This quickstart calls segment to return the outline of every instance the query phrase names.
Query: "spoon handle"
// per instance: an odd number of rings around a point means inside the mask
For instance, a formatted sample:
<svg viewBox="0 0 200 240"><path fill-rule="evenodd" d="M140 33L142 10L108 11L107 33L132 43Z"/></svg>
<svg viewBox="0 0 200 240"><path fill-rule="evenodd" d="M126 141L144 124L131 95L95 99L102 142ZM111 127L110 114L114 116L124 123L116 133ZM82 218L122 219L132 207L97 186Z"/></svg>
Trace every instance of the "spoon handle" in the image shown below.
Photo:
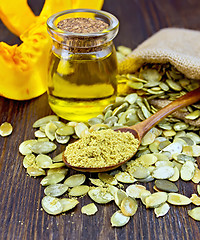
<svg viewBox="0 0 200 240"><path fill-rule="evenodd" d="M137 131L140 139L153 127L158 123L164 119L164 118L172 113L177 110L183 107L187 106L196 102L200 100L200 88L198 88L182 96L169 104L165 107L160 110L142 122L130 127L132 129Z"/></svg>

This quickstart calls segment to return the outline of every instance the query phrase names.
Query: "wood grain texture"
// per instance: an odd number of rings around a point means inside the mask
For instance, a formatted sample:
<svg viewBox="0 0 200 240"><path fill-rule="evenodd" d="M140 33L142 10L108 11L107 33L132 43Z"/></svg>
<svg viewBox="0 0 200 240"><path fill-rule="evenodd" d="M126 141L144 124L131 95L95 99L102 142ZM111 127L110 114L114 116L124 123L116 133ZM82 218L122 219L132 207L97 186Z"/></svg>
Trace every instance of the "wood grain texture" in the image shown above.
<svg viewBox="0 0 200 240"><path fill-rule="evenodd" d="M147 210L139 201L139 209L135 215L125 227L121 228L112 228L110 222L110 217L117 209L114 203L103 205L96 204L99 210L93 217L86 216L79 213L82 206L92 201L87 197L81 198L80 203L75 210L64 215L56 216L50 216L41 210L41 200L44 195L43 191L44 189L40 184L40 178L35 179L28 177L22 165L22 161L23 157L19 154L18 149L19 144L23 141L34 137L34 132L31 126L35 120L52 113L47 102L47 96L45 94L40 97L29 101L21 101L21 102L10 100L0 97L0 123L6 121L11 122L14 128L12 135L4 138L0 137L0 199L1 197L0 210L1 215L0 222L0 239L5 240L47 240L77 240L81 239L94 240L130 239L153 240L192 240L200 239L200 224L188 217L187 210L192 208L192 206L184 207L171 207L169 213L165 216L157 219L152 210ZM120 31L115 41L116 46L122 44L134 48L148 37L163 27L182 27L200 30L200 0L105 0L103 9L112 13L117 16L120 21ZM196 191L196 186L190 182L187 183L179 181L177 185L181 193L189 196ZM7 31L1 22L0 27L0 41L5 41L11 44L20 41ZM29 0L29 4L34 10L38 14L43 1L37 0ZM60 146L51 156L54 156L65 148ZM147 183L147 188L152 191L153 183ZM86 174L95 178L97 174ZM71 169L70 174L75 173Z"/></svg>

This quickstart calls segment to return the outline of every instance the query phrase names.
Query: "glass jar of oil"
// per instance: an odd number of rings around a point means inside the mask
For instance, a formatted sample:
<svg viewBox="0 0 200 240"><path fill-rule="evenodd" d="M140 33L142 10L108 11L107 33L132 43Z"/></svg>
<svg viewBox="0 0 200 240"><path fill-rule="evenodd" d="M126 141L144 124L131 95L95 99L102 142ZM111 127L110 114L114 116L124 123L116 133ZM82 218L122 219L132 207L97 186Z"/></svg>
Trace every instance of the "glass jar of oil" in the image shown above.
<svg viewBox="0 0 200 240"><path fill-rule="evenodd" d="M115 48L112 41L117 34L119 25L118 21L114 16L109 13L102 11L86 9L77 9L73 10L65 11L53 15L47 20L48 31L53 40L52 54L49 67L48 96L49 105L58 116L71 121L87 121L89 118L94 117L101 113L105 106L113 102L117 92L117 82L116 78L117 72L117 64ZM107 28L102 31L92 32L93 33L83 32L79 33L75 32L71 32L58 28L58 23L63 20L72 18L74 19L79 18L96 19L102 21L107 24Z"/></svg>

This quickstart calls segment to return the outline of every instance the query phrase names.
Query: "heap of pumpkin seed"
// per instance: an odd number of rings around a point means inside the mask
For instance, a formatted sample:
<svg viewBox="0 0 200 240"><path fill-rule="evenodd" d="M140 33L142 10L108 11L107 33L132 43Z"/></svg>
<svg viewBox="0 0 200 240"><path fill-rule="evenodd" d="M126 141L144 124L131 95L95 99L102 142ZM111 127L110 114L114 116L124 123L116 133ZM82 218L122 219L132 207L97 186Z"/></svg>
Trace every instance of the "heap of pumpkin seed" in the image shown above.
<svg viewBox="0 0 200 240"><path fill-rule="evenodd" d="M200 156L200 146L199 127L195 127L171 116L164 119L158 126L151 129L144 137L137 153L132 160L122 166L121 168L109 173L99 173L97 178L89 178L91 185L84 185L86 178L85 174L75 174L67 177L68 170L62 160L62 153L53 158L46 154L53 152L57 147L56 142L60 144L67 144L71 138L79 139L94 131L99 131L103 129L114 129L126 126L130 126L144 120L158 110L149 103L149 98L156 95L155 93L146 91L148 82L153 83L153 78L163 86L164 82L158 75L162 72L162 76L168 75L171 76L171 72L167 73L166 67L157 65L146 65L136 73L135 78L142 79L137 74L142 73L145 79L138 82L143 84L142 90L136 93L116 97L115 103L108 105L101 114L94 118L89 119L87 123L77 122L71 122L65 123L59 120L58 116L54 115L47 116L36 121L33 125L35 129L35 139L27 140L20 144L19 149L20 153L24 155L23 166L27 169L27 173L32 177L45 176L41 181L41 185L45 187L44 192L45 196L42 200L42 206L45 211L50 214L55 215L65 212L76 207L79 202L77 198L88 195L93 202L81 208L82 214L92 215L99 211L94 203L103 204L113 201L119 209L111 216L111 225L114 227L120 227L125 225L136 212L138 207L138 198L148 208L153 208L157 218L163 216L169 211L171 205L188 205L192 203L197 206L200 206L200 185L197 186L197 192L190 197L181 194L175 183L179 180L187 181L191 181L196 184L200 183L200 170L197 164L196 157ZM196 220L200 221L200 207L196 207L188 211L189 216ZM171 88L168 83L168 90L158 94L160 96L168 95L167 99L171 97L170 93L174 93L175 89ZM154 191L156 192L152 193L143 185L151 181L155 182ZM121 47L119 53L125 51L126 54L131 51L125 47ZM180 75L179 71L171 70L175 76ZM151 91L159 91L156 86L151 86ZM148 97L140 97L141 91L146 93ZM183 92L192 90L184 87ZM179 96L182 94L182 90L178 90ZM180 87L180 78L177 78L179 82ZM195 105L191 106L191 110Z"/></svg>

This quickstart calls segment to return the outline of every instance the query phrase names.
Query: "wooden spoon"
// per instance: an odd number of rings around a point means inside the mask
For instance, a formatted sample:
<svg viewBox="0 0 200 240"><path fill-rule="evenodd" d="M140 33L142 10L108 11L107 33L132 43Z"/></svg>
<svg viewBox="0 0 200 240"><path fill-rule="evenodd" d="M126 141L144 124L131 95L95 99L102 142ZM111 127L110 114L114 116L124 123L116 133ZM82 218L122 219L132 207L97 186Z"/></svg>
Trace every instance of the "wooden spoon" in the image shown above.
<svg viewBox="0 0 200 240"><path fill-rule="evenodd" d="M128 131L132 133L139 141L141 143L143 136L152 128L166 117L175 111L179 109L192 104L200 100L200 88L198 88L186 94L172 102L168 105L151 116L142 122L139 123L130 127L126 127L120 128L114 131L128 132L126 131ZM68 163L66 158L63 153L63 160L67 166L74 169L78 171L89 172L104 172L112 170L119 167L120 166L125 163L133 157L136 152L131 156L131 157L122 162L118 163L118 164L105 167L97 168L88 168L73 166Z"/></svg>

